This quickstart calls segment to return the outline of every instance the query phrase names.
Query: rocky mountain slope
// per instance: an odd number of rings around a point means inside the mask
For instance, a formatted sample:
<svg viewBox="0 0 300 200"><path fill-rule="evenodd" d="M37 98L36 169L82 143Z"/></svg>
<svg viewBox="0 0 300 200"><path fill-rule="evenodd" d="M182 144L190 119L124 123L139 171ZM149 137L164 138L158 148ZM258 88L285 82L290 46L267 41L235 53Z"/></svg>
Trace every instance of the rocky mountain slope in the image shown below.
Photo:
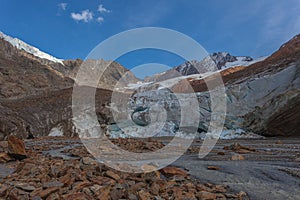
<svg viewBox="0 0 300 200"><path fill-rule="evenodd" d="M122 76L129 83L134 83L138 81L134 74L118 63L102 60L88 60L84 62L80 59L72 60L66 60L58 59L22 41L17 38L13 38L4 34L5 33L0 32L0 55L3 60L1 67L2 70L11 71L11 75L17 77L22 77L22 73L26 74L26 78L22 79L24 81L32 81L39 87L45 88L48 83L43 83L43 81L48 81L47 77L38 76L42 73L40 68L45 68L55 74L62 79L66 79L67 84L63 84L54 77L48 78L54 81L48 84L59 88L73 87L72 86L79 68L83 64L91 65L91 70L86 70L86 75L87 79L94 75L93 69L97 62L97 67L102 68L108 65L108 66L99 82L98 87L101 88L112 90L117 82ZM37 71L31 74L31 70L35 70ZM36 88L32 85L29 85L30 88ZM39 86L39 81L42 86ZM7 82L11 81L5 79ZM24 68L27 66L26 71ZM19 62L17 63L11 63L13 62ZM24 84L28 86L28 83ZM23 65L25 66L18 66Z"/></svg>
<svg viewBox="0 0 300 200"><path fill-rule="evenodd" d="M100 78L96 75L101 71L103 73L100 79L98 84L98 88L108 89L109 90L113 90L116 84L120 84L119 82L120 80L127 84L134 83L135 83L139 81L138 77L137 79L134 74L121 65L119 63L110 61L106 61L102 59L98 60L87 60L83 62L82 60L78 59L76 60L67 60L63 61L64 65L69 68L69 70L65 72L63 72L65 76L66 76L74 80L76 79L76 76L79 69L82 66L87 66L87 69L83 71L85 79L80 81L85 82L89 80L97 80ZM105 71L98 69L105 69L106 67ZM82 67L82 70L86 68ZM95 69L97 68L98 70Z"/></svg>
<svg viewBox="0 0 300 200"><path fill-rule="evenodd" d="M255 63L247 67L239 66L226 69L220 72L225 85L227 102L227 111L224 128L221 137L226 138L230 138L239 135L248 135L254 133L267 136L294 136L299 135L300 131L300 114L299 116L300 94L300 35L297 35L269 57L263 61ZM134 94L131 101L132 110L142 107L149 108L158 104L168 111L167 124L173 123L175 128L179 126L181 113L181 109L191 105L180 105L175 95L183 95L189 91L190 85L195 93L199 102L201 119L199 125L200 131L207 131L211 116L211 107L210 94L207 90L207 86L205 81L216 81L215 73L206 73L205 75L198 74L175 78L159 82L145 84L138 88L131 88L139 91ZM168 89L163 86L168 86L172 92ZM140 116L144 116L143 111ZM118 132L113 134L118 136ZM173 133L167 132L166 135Z"/></svg>
<svg viewBox="0 0 300 200"><path fill-rule="evenodd" d="M200 74L204 73L211 72L236 66L247 66L265 59L265 57L257 58L259 59L254 59L248 56L233 56L227 52L217 52L219 53L214 53L208 56L202 60L200 61L195 60L186 62L165 72L151 76L152 77L146 77L144 81L149 82L161 81L181 76L186 76L194 74Z"/></svg>
<svg viewBox="0 0 300 200"><path fill-rule="evenodd" d="M72 86L73 81L62 73L56 70L48 64L41 62L36 57L14 47L8 42L0 38L0 80L1 86L0 93L0 97L5 99L12 98L19 98L32 95L40 95L48 91L53 90L58 90Z"/></svg>
<svg viewBox="0 0 300 200"><path fill-rule="evenodd" d="M0 38L4 39L4 40L9 42L10 43L15 47L18 49L23 50L30 54L31 54L39 58L46 59L50 61L58 63L63 64L63 60L61 59L56 58L46 53L41 51L37 48L32 46L17 38L14 38L4 34L4 33L0 31Z"/></svg>
<svg viewBox="0 0 300 200"><path fill-rule="evenodd" d="M297 35L288 42L280 47L280 49L263 61L244 68L235 68L222 72L223 79L227 89L227 95L230 100L228 103L228 113L227 118L236 125L261 134L270 136L279 135L299 135L300 127L300 116L299 112L300 94L300 35ZM190 82L196 92L204 91L205 87L205 83L201 80L190 79ZM180 82L174 89L180 85Z"/></svg>
<svg viewBox="0 0 300 200"><path fill-rule="evenodd" d="M187 80L194 91L199 103L201 119L197 130L206 132L211 116L211 103L205 80L214 81L214 75L216 70L221 74L226 88L227 112L224 129L222 133L222 138L229 138L237 135L254 133L267 136L284 135L299 135L300 130L299 111L300 99L299 95L300 81L299 77L300 53L300 36L298 35L284 45L267 59L257 62L248 57L235 57L225 53L213 54L202 61L191 61L176 68L177 73L175 79L169 70L164 75L154 78L154 80L163 80L153 83L149 82L125 88L126 94L129 99L129 104L122 103L121 109L115 108L110 103L113 87L121 77L125 83L135 83L138 79L133 74L116 62L112 63L99 82L96 97L96 109L99 122L104 123L110 123L115 122L112 118L110 107L117 111L125 108L128 104L132 112L137 111L133 116L140 121L139 114L145 115L145 108L160 104L167 112L167 122L163 130L169 134L176 130L180 122L181 108L176 95L189 95L186 85ZM4 39L0 39L0 140L11 134L27 137L30 131L34 135L48 135L53 129L61 131L68 136L76 134L78 130L74 130L72 119L71 103L72 89L78 69L82 65L103 67L111 62L100 60L88 60L83 63L81 59L58 62L54 60L39 57L15 46ZM93 78L97 78L93 70L86 70L84 73L87 81ZM195 66L200 69L204 66L208 67L208 71L203 71L199 74L195 74ZM124 133L118 130L111 134L118 137ZM167 85L173 92L163 89ZM129 97L127 92L135 90ZM134 132L132 128L128 127L128 131ZM177 77L178 73L185 76ZM116 129L112 126L107 129ZM120 112L120 116L125 114Z"/></svg>
<svg viewBox="0 0 300 200"><path fill-rule="evenodd" d="M66 60L59 62L51 57L44 57L39 55L45 55L39 51L36 55L37 49L17 39L12 39L8 36L0 36L0 134L0 140L4 138L8 135L13 134L26 138L30 131L34 135L48 135L52 128L59 128L67 135L71 135L75 133L72 122L71 99L75 76L79 68L83 63L81 59L73 60ZM101 109L101 116L99 113L99 120L104 120L103 113L109 112L102 107L110 98L112 90L120 77L126 77L132 81L137 80L133 74L116 62L112 62L105 72L98 85L96 101L98 110ZM84 63L89 63L93 64L97 61L100 66L110 63L104 60L96 61L91 60ZM85 72L88 80L93 74L93 70Z"/></svg>

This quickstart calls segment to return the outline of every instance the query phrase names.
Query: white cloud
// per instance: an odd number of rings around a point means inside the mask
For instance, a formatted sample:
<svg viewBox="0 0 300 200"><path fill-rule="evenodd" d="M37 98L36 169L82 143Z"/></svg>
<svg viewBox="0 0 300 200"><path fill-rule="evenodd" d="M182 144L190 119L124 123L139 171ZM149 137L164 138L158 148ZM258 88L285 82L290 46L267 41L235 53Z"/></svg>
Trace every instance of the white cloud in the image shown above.
<svg viewBox="0 0 300 200"><path fill-rule="evenodd" d="M68 4L66 3L61 3L57 5L59 6L58 7L63 10L66 10Z"/></svg>
<svg viewBox="0 0 300 200"><path fill-rule="evenodd" d="M98 23L102 23L104 20L104 18L102 17L98 17L97 20Z"/></svg>
<svg viewBox="0 0 300 200"><path fill-rule="evenodd" d="M102 5L104 4L100 4L98 7L98 11L101 13L110 13L111 11L107 9Z"/></svg>
<svg viewBox="0 0 300 200"><path fill-rule="evenodd" d="M87 9L88 10L84 10L80 12L82 13L71 13L71 18L75 20L75 21L79 21L88 22L92 20L93 20L93 12L92 12Z"/></svg>

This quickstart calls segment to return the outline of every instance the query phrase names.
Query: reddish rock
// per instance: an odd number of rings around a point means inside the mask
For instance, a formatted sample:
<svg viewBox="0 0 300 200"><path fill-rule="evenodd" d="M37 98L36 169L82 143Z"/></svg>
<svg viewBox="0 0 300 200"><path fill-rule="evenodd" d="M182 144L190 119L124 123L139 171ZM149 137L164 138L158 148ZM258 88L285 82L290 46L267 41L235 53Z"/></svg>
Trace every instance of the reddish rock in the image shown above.
<svg viewBox="0 0 300 200"><path fill-rule="evenodd" d="M160 190L160 186L156 183L152 183L151 187L150 188L150 192L155 195L158 195Z"/></svg>
<svg viewBox="0 0 300 200"><path fill-rule="evenodd" d="M257 151L253 148L243 146L238 143L235 142L235 143L229 146L226 146L222 149L227 150L231 150L237 153L243 154L252 153L250 152L255 152Z"/></svg>
<svg viewBox="0 0 300 200"><path fill-rule="evenodd" d="M234 161L241 161L245 159L244 156L237 154L235 154L231 156L231 160Z"/></svg>
<svg viewBox="0 0 300 200"><path fill-rule="evenodd" d="M197 190L199 191L203 191L212 192L213 190L209 187L205 185L201 184L197 184L196 187Z"/></svg>
<svg viewBox="0 0 300 200"><path fill-rule="evenodd" d="M105 200L110 200L110 194L111 186L103 186L105 187L101 187L98 192L97 194L98 198L98 199Z"/></svg>
<svg viewBox="0 0 300 200"><path fill-rule="evenodd" d="M9 155L17 159L21 160L26 158L27 157L25 147L24 141L12 135L8 137L8 151Z"/></svg>
<svg viewBox="0 0 300 200"><path fill-rule="evenodd" d="M166 167L160 170L162 174L163 173L166 176L172 176L177 175L185 177L189 176L188 175L188 173L184 170L176 167L168 166L170 167Z"/></svg>
<svg viewBox="0 0 300 200"><path fill-rule="evenodd" d="M142 182L138 182L140 183L137 183L129 188L129 190L131 193L135 193L139 190L146 187L147 186L146 183Z"/></svg>
<svg viewBox="0 0 300 200"><path fill-rule="evenodd" d="M79 192L80 191L84 188L88 187L92 185L93 185L93 183L86 181L82 182L77 182L74 184L72 186L73 189L71 190L74 191Z"/></svg>
<svg viewBox="0 0 300 200"><path fill-rule="evenodd" d="M246 192L242 191L240 191L237 196L238 196L238 199L241 200L249 200L249 198Z"/></svg>
<svg viewBox="0 0 300 200"><path fill-rule="evenodd" d="M33 197L39 197L43 199L47 198L50 194L57 192L60 188L56 187L51 187L53 188L44 189L46 190L40 189L38 189L32 192L31 195Z"/></svg>
<svg viewBox="0 0 300 200"><path fill-rule="evenodd" d="M75 177L69 174L64 175L66 176L61 177L60 182L64 184L65 186L69 186L73 184L75 181Z"/></svg>
<svg viewBox="0 0 300 200"><path fill-rule="evenodd" d="M181 199L185 200L197 200L197 199L193 191L188 191L190 192L184 192L184 198Z"/></svg>
<svg viewBox="0 0 300 200"><path fill-rule="evenodd" d="M7 153L1 152L0 153L0 163L5 163L13 160L13 158L9 155Z"/></svg>
<svg viewBox="0 0 300 200"><path fill-rule="evenodd" d="M217 199L217 195L216 194L204 191L201 191L196 194L196 195L199 199L204 200L213 200Z"/></svg>
<svg viewBox="0 0 300 200"><path fill-rule="evenodd" d="M172 187L170 190L172 194L172 196L174 196L176 200L183 199L184 199L184 196L182 188L178 187Z"/></svg>
<svg viewBox="0 0 300 200"><path fill-rule="evenodd" d="M30 192L34 191L36 188L33 186L26 183L18 183L14 185L16 186L16 187L25 191Z"/></svg>
<svg viewBox="0 0 300 200"><path fill-rule="evenodd" d="M217 166L208 166L207 169L210 170L221 170L221 168Z"/></svg>
<svg viewBox="0 0 300 200"><path fill-rule="evenodd" d="M215 185L213 188L214 192L221 193L226 193L226 190L227 192L226 186L220 185Z"/></svg>
<svg viewBox="0 0 300 200"><path fill-rule="evenodd" d="M104 175L117 181L118 180L120 179L120 176L112 171L107 171L107 173L106 171Z"/></svg>
<svg viewBox="0 0 300 200"><path fill-rule="evenodd" d="M138 196L140 200L147 200L151 199L151 197L150 193L143 190L141 190L138 192Z"/></svg>
<svg viewBox="0 0 300 200"><path fill-rule="evenodd" d="M74 193L65 195L63 197L64 200L92 200L93 198L86 194L79 192L78 193Z"/></svg>

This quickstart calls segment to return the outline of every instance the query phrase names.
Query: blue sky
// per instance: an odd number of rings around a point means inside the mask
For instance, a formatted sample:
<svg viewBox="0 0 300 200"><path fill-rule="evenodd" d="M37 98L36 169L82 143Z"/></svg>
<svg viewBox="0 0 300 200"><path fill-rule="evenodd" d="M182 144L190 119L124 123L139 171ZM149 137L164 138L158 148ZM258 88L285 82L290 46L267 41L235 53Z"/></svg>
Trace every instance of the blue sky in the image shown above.
<svg viewBox="0 0 300 200"><path fill-rule="evenodd" d="M282 44L295 35L300 33L300 0L254 0L250 1L240 0L212 0L208 1L194 0L155 0L151 1L133 0L58 0L28 0L24 1L14 0L1 0L0 15L0 31L23 40L58 58L69 59L80 58L84 59L93 48L100 42L115 34L129 29L148 26L154 26L168 28L184 33L197 41L210 53L220 51L227 51L234 55L248 55L256 57L272 54ZM147 51L143 52L134 52L117 60L129 68L143 63L156 62L174 66L179 64L183 61L178 57L157 51Z"/></svg>

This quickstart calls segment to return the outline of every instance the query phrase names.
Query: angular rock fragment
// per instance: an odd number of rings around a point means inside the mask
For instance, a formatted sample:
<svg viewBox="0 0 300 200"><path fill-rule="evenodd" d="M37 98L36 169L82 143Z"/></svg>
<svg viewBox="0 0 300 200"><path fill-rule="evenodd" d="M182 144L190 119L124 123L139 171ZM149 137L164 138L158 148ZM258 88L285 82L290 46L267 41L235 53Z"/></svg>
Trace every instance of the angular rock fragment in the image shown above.
<svg viewBox="0 0 300 200"><path fill-rule="evenodd" d="M160 170L164 175L168 177L176 175L181 175L179 176L187 177L188 175L188 174L185 170L175 167L169 166L167 167L166 167Z"/></svg>
<svg viewBox="0 0 300 200"><path fill-rule="evenodd" d="M8 152L10 156L16 159L21 160L26 158L27 157L25 147L24 141L20 139L15 136L12 135L8 137Z"/></svg>

